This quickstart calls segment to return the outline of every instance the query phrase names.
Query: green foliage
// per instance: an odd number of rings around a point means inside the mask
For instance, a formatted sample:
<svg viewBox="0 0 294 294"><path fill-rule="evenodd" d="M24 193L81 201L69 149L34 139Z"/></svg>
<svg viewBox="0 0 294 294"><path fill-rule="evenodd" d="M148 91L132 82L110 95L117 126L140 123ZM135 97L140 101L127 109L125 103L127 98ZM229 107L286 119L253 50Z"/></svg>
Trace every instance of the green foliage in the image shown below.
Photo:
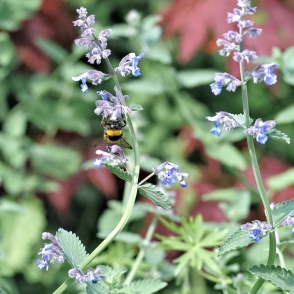
<svg viewBox="0 0 294 294"><path fill-rule="evenodd" d="M214 275L222 275L220 267L216 261L216 257L215 252L210 250L212 248L221 244L223 238L226 233L224 230L220 231L216 229L211 229L206 227L202 220L202 218L199 214L195 219L191 218L188 220L184 218L182 220L181 227L172 222L169 222L163 219L160 219L166 228L175 233L176 233L176 236L165 236L157 235L157 236L161 242L159 246L166 250L174 250L184 252L181 256L174 260L173 262L177 264L175 275L177 275L183 270L188 267L191 267L198 271L202 271L204 268Z"/></svg>
<svg viewBox="0 0 294 294"><path fill-rule="evenodd" d="M1 212L0 217L1 243L0 241L1 255L1 275L10 276L16 272L20 272L26 268L32 257L36 260L38 251L32 251L33 246L38 242L46 224L42 204L38 199L30 198L18 202L19 207L16 209L7 209Z"/></svg>
<svg viewBox="0 0 294 294"><path fill-rule="evenodd" d="M140 194L141 194L150 200L158 206L166 210L170 209L171 208L171 204L170 199L163 191L154 185L150 184L151 183L148 183L138 186L138 190Z"/></svg>
<svg viewBox="0 0 294 294"><path fill-rule="evenodd" d="M276 204L272 210L273 220L274 225L275 227L281 224L281 222L285 219L288 214L294 210L294 199L291 199L291 200Z"/></svg>
<svg viewBox="0 0 294 294"><path fill-rule="evenodd" d="M242 126L244 127L242 128L246 128L246 119L244 114L235 114L237 115L232 115L235 120ZM253 122L253 120L251 117L250 120L250 126Z"/></svg>
<svg viewBox="0 0 294 294"><path fill-rule="evenodd" d="M287 170L277 175L271 177L267 180L267 184L268 184L270 190L274 191L278 191L288 187L294 184L294 168L290 168Z"/></svg>
<svg viewBox="0 0 294 294"><path fill-rule="evenodd" d="M131 182L132 180L132 175L125 170L116 165L112 165L106 162L105 162L102 164L110 170L110 172L111 172L120 178L125 181Z"/></svg>
<svg viewBox="0 0 294 294"><path fill-rule="evenodd" d="M224 212L227 218L231 220L236 222L241 220L245 218L248 214L250 208L251 200L250 192L245 190L241 190L232 188L226 189L219 189L209 193L207 193L202 196L204 200L209 201L222 201L219 205Z"/></svg>
<svg viewBox="0 0 294 294"><path fill-rule="evenodd" d="M213 144L207 145L206 150L207 154L211 157L217 160L223 164L236 169L243 170L247 167L247 163L244 156L235 146L231 144L218 142L217 144Z"/></svg>
<svg viewBox="0 0 294 294"><path fill-rule="evenodd" d="M66 258L70 264L74 267L78 267L84 260L88 255L86 252L85 247L81 242L79 238L74 233L70 232L69 232L63 229L59 229L56 234L56 237L60 245L63 249Z"/></svg>
<svg viewBox="0 0 294 294"><path fill-rule="evenodd" d="M294 274L289 270L284 269L279 266L273 266L262 265L258 266L255 266L247 270L249 271L256 276L261 278L270 282L277 287L283 290L288 291L292 294L294 293Z"/></svg>
<svg viewBox="0 0 294 294"><path fill-rule="evenodd" d="M285 82L286 82L291 85L294 85L294 47L289 47L288 49L283 52L281 59L281 67L284 77Z"/></svg>
<svg viewBox="0 0 294 294"><path fill-rule="evenodd" d="M268 137L278 140L280 140L286 142L288 144L290 144L290 139L287 134L284 133L276 129L273 129L268 132L270 133L267 133Z"/></svg>
<svg viewBox="0 0 294 294"><path fill-rule="evenodd" d="M254 242L253 240L249 238L249 234L248 231L244 231L240 229L233 234L226 240L225 240L219 248L218 255L219 256L232 251L236 250L240 248L245 247Z"/></svg>
<svg viewBox="0 0 294 294"><path fill-rule="evenodd" d="M2 1L1 5L0 14L0 27L1 29L10 30L15 30L20 26L21 22L30 17L33 13L37 11L37 10L41 4L41 0L21 1L16 0L13 0L9 1Z"/></svg>
<svg viewBox="0 0 294 294"><path fill-rule="evenodd" d="M215 70L205 69L198 69L196 70L179 71L177 74L177 79L180 85L185 88L193 88L197 86L206 85L211 83L213 75L214 77Z"/></svg>

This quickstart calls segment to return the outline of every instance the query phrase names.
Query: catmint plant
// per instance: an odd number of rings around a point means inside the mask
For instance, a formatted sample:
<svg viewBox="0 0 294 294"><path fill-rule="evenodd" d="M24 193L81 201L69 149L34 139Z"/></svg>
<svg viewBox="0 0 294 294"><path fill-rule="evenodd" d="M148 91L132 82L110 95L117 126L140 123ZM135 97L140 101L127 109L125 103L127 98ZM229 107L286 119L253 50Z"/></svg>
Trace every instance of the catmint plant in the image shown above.
<svg viewBox="0 0 294 294"><path fill-rule="evenodd" d="M237 0L237 4L238 8L233 9L233 12L229 12L227 16L227 23L236 25L236 30L227 32L223 34L223 38L217 40L217 45L220 47L219 54L225 57L230 57L239 64L240 72L240 76L236 77L228 73L215 73L211 87L212 92L216 95L220 95L224 89L230 92L234 92L241 87L242 97L243 114L234 114L223 111L219 111L213 116L207 116L206 119L214 124L209 133L220 137L222 133L237 128L241 128L246 136L249 153L259 195L264 207L265 213L266 221L255 220L251 223L243 224L240 229L223 243L219 250L219 255L248 245L253 242L258 242L266 236L269 236L269 247L267 264L254 267L248 270L259 278L252 288L250 293L256 293L262 285L265 279L270 281L275 285L286 290L288 290L287 286L283 288L281 284L288 285L287 281L279 276L284 269L273 266L278 249L277 246L277 228L281 225L288 225L293 226L292 216L293 214L293 201L282 202L282 204L270 205L268 196L265 189L260 172L253 139L260 144L265 144L271 139L281 139L288 143L290 140L286 135L276 129L276 124L275 120L265 120L258 118L254 121L249 114L249 99L247 89L247 83L251 82L255 83L264 83L269 86L274 85L277 81L277 76L275 72L278 66L274 63L266 64L259 64L251 69L247 69L247 64L253 64L258 62L258 56L256 52L244 47L244 40L247 38L257 38L262 32L262 30L254 27L254 22L248 18L256 13L257 8L251 6L251 0ZM279 254L280 264L284 265L282 254Z"/></svg>
<svg viewBox="0 0 294 294"><path fill-rule="evenodd" d="M101 127L104 132L103 139L95 145L97 157L93 163L94 168L107 167L112 172L125 181L131 187L125 195L123 201L126 205L122 217L116 226L92 253L88 255L83 245L75 234L59 229L55 236L50 233L43 233L43 239L49 239L50 243L45 244L39 253L41 257L37 262L37 266L41 269L49 270L49 263L66 261L72 266L68 273L69 279L59 287L54 293L62 293L74 279L78 283L85 283L89 291L95 289L96 293L109 293L111 284L108 278L109 269L98 266L94 269L85 269L94 258L106 248L124 227L129 219L135 203L137 192L151 200L162 209L167 210L171 209L171 200L161 186L173 186L178 181L181 187L187 187L187 173L181 172L179 166L169 161L164 162L153 168L153 172L140 182L138 182L140 166L139 148L131 117L132 112L143 109L137 105L133 106L126 105L126 101L131 99L123 93L117 76L125 77L132 75L137 78L142 74L138 62L144 57L144 53L130 53L123 57L117 67L113 67L109 59L111 51L108 47L108 39L111 35L111 29L106 29L97 34L94 29L95 19L94 15L89 15L86 8L77 9L78 19L72 23L81 29L81 37L75 40L75 44L82 47L88 51L86 55L90 64L97 67L102 61L106 63L108 71L107 73L94 69L89 70L84 73L80 73L71 79L80 83L81 92L86 95L88 91L92 91L92 86L89 86L89 82L96 86L107 80L112 79L114 83L114 92L112 93L100 88L96 90L97 96L94 113L101 118ZM131 289L135 287L132 282L145 251L141 251L125 282L124 289L125 293L133 293ZM146 287L150 284L156 285L155 289L162 289L166 284L157 280L148 280ZM150 242L156 227L156 219L149 229L146 239ZM145 182L151 177L157 175L161 187ZM123 137L123 128L128 129L132 143L127 143ZM128 165L130 155L132 158L133 166ZM98 149L106 144L106 151ZM163 213L157 209L158 214ZM126 153L126 149L132 150Z"/></svg>

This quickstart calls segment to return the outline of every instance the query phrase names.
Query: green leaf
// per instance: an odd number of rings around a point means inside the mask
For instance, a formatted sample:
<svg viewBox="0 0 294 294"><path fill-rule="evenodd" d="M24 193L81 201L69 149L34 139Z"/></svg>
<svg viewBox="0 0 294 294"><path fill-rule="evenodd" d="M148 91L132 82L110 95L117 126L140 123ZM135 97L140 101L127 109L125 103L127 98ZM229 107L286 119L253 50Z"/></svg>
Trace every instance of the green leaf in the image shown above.
<svg viewBox="0 0 294 294"><path fill-rule="evenodd" d="M158 293L158 291L166 287L167 285L167 283L159 280L157 279L144 279L142 280L137 280L132 283L129 285L128 286L132 291L133 289L133 293L140 294L147 294Z"/></svg>
<svg viewBox="0 0 294 294"><path fill-rule="evenodd" d="M16 56L17 56L15 47L8 33L4 32L0 32L0 53L1 51L0 60L0 66L2 70L9 68L10 68L16 64L17 60ZM6 71L0 74L0 79L5 78L6 74L4 74L9 72L10 71ZM0 11L3 8L1 7Z"/></svg>
<svg viewBox="0 0 294 294"><path fill-rule="evenodd" d="M288 201L285 201L274 206L273 210L272 208L273 222L275 227L279 225L286 217L288 214L294 210L294 199L292 199Z"/></svg>
<svg viewBox="0 0 294 294"><path fill-rule="evenodd" d="M166 210L170 209L171 207L171 203L169 197L165 194L157 187L156 186L149 183L148 183L138 186L139 193L141 194L150 200L158 206Z"/></svg>
<svg viewBox="0 0 294 294"><path fill-rule="evenodd" d="M35 169L35 171L41 174L51 176L55 178L64 179L74 174L79 170L81 161L81 156L75 151L69 148L62 145L51 145L33 145L30 150L32 160L32 164Z"/></svg>
<svg viewBox="0 0 294 294"><path fill-rule="evenodd" d="M1 211L0 215L1 233L1 275L6 276L11 275L16 272L21 272L25 270L33 255L37 260L37 250L34 252L36 245L40 243L42 231L44 230L46 223L45 214L42 202L36 198L31 197L18 202L20 212L12 211Z"/></svg>
<svg viewBox="0 0 294 294"><path fill-rule="evenodd" d="M120 178L125 181L131 182L132 180L132 175L126 171L119 167L115 165L107 164L109 163L105 162L102 164L110 170L110 172L111 172Z"/></svg>
<svg viewBox="0 0 294 294"><path fill-rule="evenodd" d="M268 137L278 140L280 140L284 141L288 144L290 144L290 139L287 134L284 133L276 129L273 129L267 133Z"/></svg>
<svg viewBox="0 0 294 294"><path fill-rule="evenodd" d="M207 145L207 146L206 150L208 155L213 158L228 166L242 170L246 170L247 164L243 154L234 146L229 144L223 143L219 143L221 144Z"/></svg>
<svg viewBox="0 0 294 294"><path fill-rule="evenodd" d="M232 115L235 120L241 125L245 128L246 128L246 118L244 114L234 114ZM253 119L251 118L249 120L250 122L250 126L253 122Z"/></svg>
<svg viewBox="0 0 294 294"><path fill-rule="evenodd" d="M281 69L284 75L284 81L291 85L294 85L294 46L290 47L286 50L284 52L282 55L281 62Z"/></svg>
<svg viewBox="0 0 294 294"><path fill-rule="evenodd" d="M226 240L223 243L219 248L218 255L219 256L229 252L232 251L236 250L240 248L245 247L252 243L254 243L254 240L251 239L250 240L248 231L244 231L240 229L237 231Z"/></svg>
<svg viewBox="0 0 294 294"><path fill-rule="evenodd" d="M66 257L71 264L75 267L78 267L85 259L88 255L86 252L85 247L80 240L74 233L70 232L67 231L63 229L59 229L56 234L56 237L61 246L62 247Z"/></svg>
<svg viewBox="0 0 294 294"><path fill-rule="evenodd" d="M247 270L256 276L268 281L277 287L285 291L289 291L292 294L294 293L294 274L289 270L284 269L279 266L273 266L262 265L258 266L255 266Z"/></svg>
<svg viewBox="0 0 294 294"><path fill-rule="evenodd" d="M68 55L67 51L58 45L57 44L45 39L39 38L37 38L34 40L36 45L43 51L53 60L58 63L62 63Z"/></svg>
<svg viewBox="0 0 294 294"><path fill-rule="evenodd" d="M290 123L294 122L294 115L293 117L294 109L294 104L290 105L288 105L287 108L284 109L277 113L274 119L278 124L283 124Z"/></svg>
<svg viewBox="0 0 294 294"><path fill-rule="evenodd" d="M10 0L8 1L1 1L0 18L0 28L10 31L11 30L17 30L23 20L27 19L36 12L39 7L41 3L41 0L20 1L16 0Z"/></svg>
<svg viewBox="0 0 294 294"><path fill-rule="evenodd" d="M131 110L134 111L138 111L143 110L142 106L138 104L134 104L130 106Z"/></svg>
<svg viewBox="0 0 294 294"><path fill-rule="evenodd" d="M291 168L275 176L273 176L268 179L267 180L268 187L273 191L278 191L288 187L294 184L294 168Z"/></svg>
<svg viewBox="0 0 294 294"><path fill-rule="evenodd" d="M10 136L20 137L25 134L27 123L26 115L25 114L22 110L18 109L19 110L11 111L9 114L4 124L3 128L6 133L12 135Z"/></svg>
<svg viewBox="0 0 294 294"><path fill-rule="evenodd" d="M110 290L109 289L103 282L99 281L95 284L88 282L87 281L87 286L86 288L87 294L110 294Z"/></svg>
<svg viewBox="0 0 294 294"><path fill-rule="evenodd" d="M177 78L180 85L186 88L192 88L203 85L208 85L206 84L212 83L212 79L215 73L215 70L207 69L199 69L195 70L191 70L179 71L177 74Z"/></svg>

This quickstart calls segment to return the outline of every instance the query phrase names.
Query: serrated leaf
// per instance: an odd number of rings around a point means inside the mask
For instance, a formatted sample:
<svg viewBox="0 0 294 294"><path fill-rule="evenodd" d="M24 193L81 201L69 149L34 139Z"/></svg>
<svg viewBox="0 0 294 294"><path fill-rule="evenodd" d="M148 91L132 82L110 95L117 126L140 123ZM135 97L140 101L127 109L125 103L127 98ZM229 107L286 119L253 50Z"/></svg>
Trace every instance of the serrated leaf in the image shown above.
<svg viewBox="0 0 294 294"><path fill-rule="evenodd" d="M228 252L236 250L240 248L245 247L254 242L253 240L249 238L249 234L248 231L244 231L240 229L237 231L226 240L223 243L219 248L218 255L219 256L224 254Z"/></svg>
<svg viewBox="0 0 294 294"><path fill-rule="evenodd" d="M139 280L135 281L128 286L132 289L133 289L134 293L139 294L147 294L158 293L158 291L166 287L167 285L167 283L159 280L157 279L142 279L144 280Z"/></svg>
<svg viewBox="0 0 294 294"><path fill-rule="evenodd" d="M111 172L120 178L125 181L131 182L132 180L132 175L126 171L121 168L117 166L111 165L105 162L105 163L102 164L110 170L110 172Z"/></svg>
<svg viewBox="0 0 294 294"><path fill-rule="evenodd" d="M100 282L99 282L95 284L88 282L86 288L87 294L110 294L110 290L109 289L104 283Z"/></svg>
<svg viewBox="0 0 294 294"><path fill-rule="evenodd" d="M279 266L275 266L273 265L271 266L261 265L259 266L255 266L249 269L248 270L248 271L257 276L263 279L268 281L277 287L286 291L288 291L292 294L294 293L294 274L289 270L284 269Z"/></svg>
<svg viewBox="0 0 294 294"><path fill-rule="evenodd" d="M67 231L63 229L59 229L56 234L56 237L61 246L62 247L66 257L71 264L75 267L78 267L84 260L88 255L86 252L85 247L80 240L74 233L70 232Z"/></svg>
<svg viewBox="0 0 294 294"><path fill-rule="evenodd" d="M158 206L166 210L170 209L171 207L171 203L169 197L165 194L157 187L156 186L149 183L137 187L139 191L143 196L144 196L149 199L153 202Z"/></svg>
<svg viewBox="0 0 294 294"><path fill-rule="evenodd" d="M235 120L241 125L245 128L246 128L246 121L245 114L234 114L232 115ZM250 126L253 122L253 119L251 118L249 118Z"/></svg>
<svg viewBox="0 0 294 294"><path fill-rule="evenodd" d="M288 201L285 201L274 206L273 210L272 208L273 221L274 227L280 224L286 217L290 212L294 210L294 199L292 199Z"/></svg>
<svg viewBox="0 0 294 294"><path fill-rule="evenodd" d="M138 104L134 104L130 106L131 110L134 111L139 111L143 110L142 106Z"/></svg>
<svg viewBox="0 0 294 294"><path fill-rule="evenodd" d="M284 141L288 144L290 144L290 139L287 134L284 133L276 129L272 129L271 131L267 133L268 137L278 140L280 140Z"/></svg>

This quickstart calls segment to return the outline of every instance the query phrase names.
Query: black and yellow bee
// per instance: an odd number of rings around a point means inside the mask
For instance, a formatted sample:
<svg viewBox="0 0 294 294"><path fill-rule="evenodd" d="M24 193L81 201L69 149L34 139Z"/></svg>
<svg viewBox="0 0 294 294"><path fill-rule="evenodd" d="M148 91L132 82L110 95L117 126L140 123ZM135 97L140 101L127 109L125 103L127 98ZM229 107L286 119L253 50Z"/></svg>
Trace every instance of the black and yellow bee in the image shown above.
<svg viewBox="0 0 294 294"><path fill-rule="evenodd" d="M126 126L126 121L124 117L120 119L116 118L117 119L113 119L109 116L110 117L103 117L102 121L101 122L101 126L104 130L104 132L103 139L96 144L95 145L95 146L104 145L118 145L121 147L132 149L132 146L127 142L123 139L123 132L122 128Z"/></svg>

